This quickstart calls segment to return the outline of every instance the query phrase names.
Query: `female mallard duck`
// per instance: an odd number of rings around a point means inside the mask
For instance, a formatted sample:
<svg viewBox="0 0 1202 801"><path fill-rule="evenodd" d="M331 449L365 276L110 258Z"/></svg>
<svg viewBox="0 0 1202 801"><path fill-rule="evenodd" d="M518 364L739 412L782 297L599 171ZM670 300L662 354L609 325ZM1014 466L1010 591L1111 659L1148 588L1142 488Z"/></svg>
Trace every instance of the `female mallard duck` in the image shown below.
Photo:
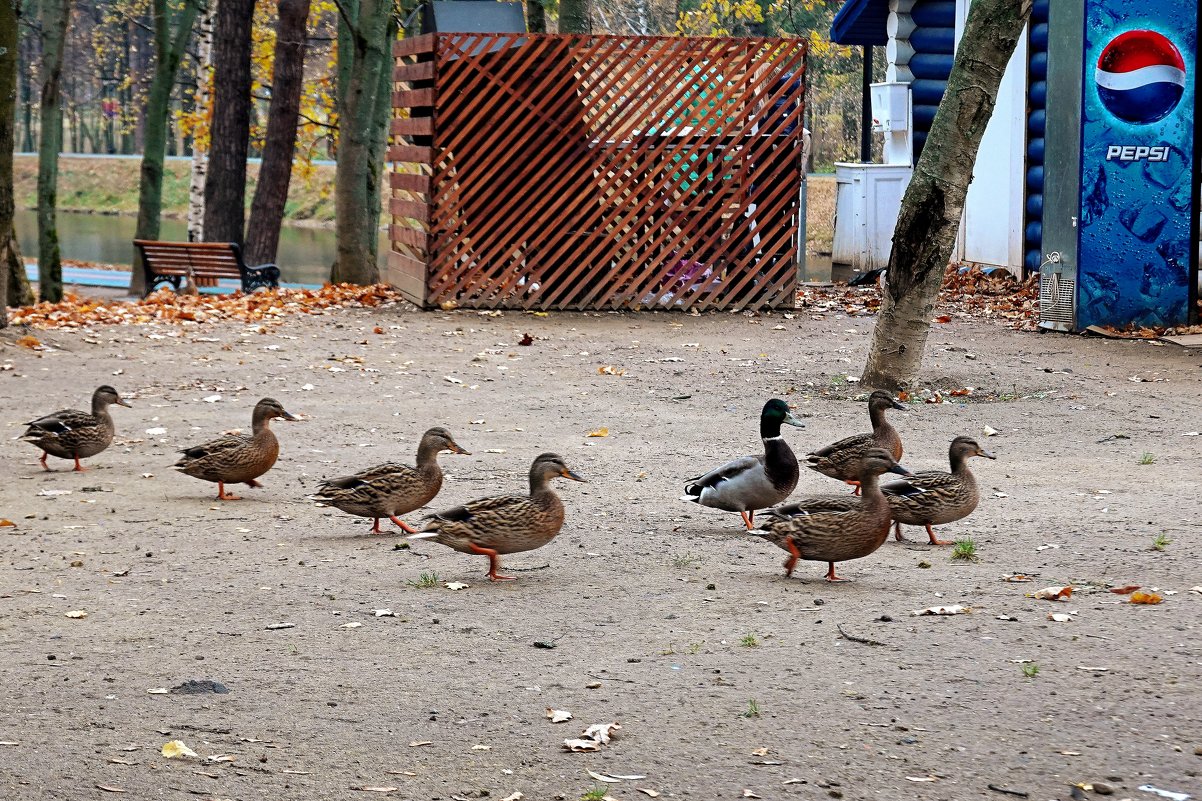
<svg viewBox="0 0 1202 801"><path fill-rule="evenodd" d="M381 534L380 519L387 517L407 533L413 534L418 532L397 517L423 507L438 494L444 476L436 458L441 451L448 450L458 454L471 455L456 444L447 428L435 427L425 432L418 447L415 467L397 463L385 463L349 476L327 480L311 498L353 515L375 518L370 534Z"/></svg>
<svg viewBox="0 0 1202 801"><path fill-rule="evenodd" d="M747 530L753 528L755 511L769 507L787 498L797 484L799 473L798 460L781 435L782 423L804 428L804 423L797 419L783 400L773 398L764 405L760 418L760 431L764 446L764 454L739 457L705 474L688 480L682 500L692 501L701 505L740 513Z"/></svg>
<svg viewBox="0 0 1202 801"><path fill-rule="evenodd" d="M901 440L897 432L885 417L885 410L891 408L906 410L905 406L895 400L888 392L878 390L869 395L868 404L873 432L848 437L806 455L806 466L820 473L843 481L856 487L856 495L861 491L858 485L858 461L869 448L881 448L889 452L895 461L901 458L903 451Z"/></svg>
<svg viewBox="0 0 1202 801"><path fill-rule="evenodd" d="M975 479L967 465L968 460L975 455L994 460L996 455L981 447L972 437L958 436L952 442L949 449L950 473L939 471L927 471L917 472L905 479L888 483L881 487L889 503L895 523L895 536L898 541L904 540L901 531L902 524L925 526L931 545L951 545L951 541L937 540L931 526L954 522L967 516L978 506L979 494Z"/></svg>
<svg viewBox="0 0 1202 801"><path fill-rule="evenodd" d="M897 463L885 449L870 448L861 455L859 479L864 496L848 511L830 511L820 506L813 511L792 504L793 517L774 516L752 534L765 537L790 553L785 563L786 577L791 576L798 560L825 561L830 566L825 579L833 582L845 580L835 575L835 563L868 556L880 547L888 537L890 525L890 507L878 484L878 477L887 471L909 476L909 471Z"/></svg>
<svg viewBox="0 0 1202 801"><path fill-rule="evenodd" d="M278 401L264 397L254 408L252 419L252 435L229 434L206 443L183 450L184 456L174 465L174 469L199 479L217 483L219 492L216 500L239 500L240 496L225 492L225 484L244 483L253 488L262 486L255 479L267 472L276 462L279 451L278 441L269 427L270 420L277 418L292 421L299 419L286 411Z"/></svg>
<svg viewBox="0 0 1202 801"><path fill-rule="evenodd" d="M99 454L111 444L116 430L107 408L114 404L130 407L112 386L102 385L96 389L92 397L91 413L70 409L62 410L27 423L29 427L20 439L33 444L43 450L43 455L39 460L44 469L50 470L47 461L49 454L64 459L74 459L74 471L85 471L79 460Z"/></svg>
<svg viewBox="0 0 1202 801"><path fill-rule="evenodd" d="M515 577L498 575L499 555L533 550L550 542L559 533L564 521L563 503L549 485L552 478L563 477L582 482L586 481L570 470L560 456L546 452L535 459L529 472L530 496L509 495L479 499L429 516L422 531L408 539L430 539L460 552L484 555L491 561L487 576L492 581L511 580Z"/></svg>

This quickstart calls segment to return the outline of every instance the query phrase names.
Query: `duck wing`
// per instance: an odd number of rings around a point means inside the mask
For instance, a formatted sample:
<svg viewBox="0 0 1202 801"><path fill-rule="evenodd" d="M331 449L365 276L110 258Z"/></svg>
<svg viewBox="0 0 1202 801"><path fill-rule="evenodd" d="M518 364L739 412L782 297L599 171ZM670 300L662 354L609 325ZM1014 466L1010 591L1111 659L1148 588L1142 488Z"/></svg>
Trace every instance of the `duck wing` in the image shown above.
<svg viewBox="0 0 1202 801"><path fill-rule="evenodd" d="M837 454L847 452L858 452L873 446L874 439L872 434L861 434L847 437L806 455L807 462L811 463L817 460L828 459Z"/></svg>
<svg viewBox="0 0 1202 801"><path fill-rule="evenodd" d="M702 491L707 488L713 488L725 482L738 481L748 474L756 471L763 473L765 468L763 455L738 457L703 475L688 479L688 483L685 488L686 494L699 496Z"/></svg>
<svg viewBox="0 0 1202 801"><path fill-rule="evenodd" d="M794 502L767 509L762 512L771 519L780 520L828 512L844 512L859 509L862 504L862 497L846 494L838 495L819 495L802 498Z"/></svg>
<svg viewBox="0 0 1202 801"><path fill-rule="evenodd" d="M242 449L252 444L252 440L248 436L237 434L230 434L199 445L181 450L184 455L176 465L178 467L208 459L225 457Z"/></svg>
<svg viewBox="0 0 1202 801"><path fill-rule="evenodd" d="M939 471L921 471L901 480L892 481L881 486L881 490L886 496L901 497L913 497L928 493L944 493L957 490L961 483L957 477L950 473Z"/></svg>
<svg viewBox="0 0 1202 801"><path fill-rule="evenodd" d="M73 432L78 432L98 427L101 423L95 416L89 413L77 410L65 409L27 423L29 428L24 436L25 438L32 437L49 436L58 437Z"/></svg>

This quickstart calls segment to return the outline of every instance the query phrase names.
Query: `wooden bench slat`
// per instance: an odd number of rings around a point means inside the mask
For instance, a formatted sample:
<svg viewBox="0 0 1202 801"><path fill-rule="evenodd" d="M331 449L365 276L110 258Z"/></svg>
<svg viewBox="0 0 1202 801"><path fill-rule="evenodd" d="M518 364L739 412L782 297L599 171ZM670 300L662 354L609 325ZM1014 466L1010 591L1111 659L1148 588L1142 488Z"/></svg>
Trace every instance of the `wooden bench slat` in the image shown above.
<svg viewBox="0 0 1202 801"><path fill-rule="evenodd" d="M153 240L133 240L141 255L148 291L165 280L179 290L179 279L190 275L198 286L216 286L221 278L240 278L243 290L248 292L259 286L278 287L279 271L275 265L246 266L237 245L233 243L218 243L169 242Z"/></svg>

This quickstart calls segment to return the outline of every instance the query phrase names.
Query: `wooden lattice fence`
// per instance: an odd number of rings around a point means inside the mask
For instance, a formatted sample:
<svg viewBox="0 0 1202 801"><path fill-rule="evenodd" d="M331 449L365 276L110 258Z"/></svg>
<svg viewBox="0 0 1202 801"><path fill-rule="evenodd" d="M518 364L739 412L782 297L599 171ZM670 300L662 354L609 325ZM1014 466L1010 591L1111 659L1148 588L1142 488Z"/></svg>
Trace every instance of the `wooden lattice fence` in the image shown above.
<svg viewBox="0 0 1202 801"><path fill-rule="evenodd" d="M500 34L430 34L397 42L391 180L392 245L386 278L418 305L524 309L755 308L793 306L797 282L805 44L798 40Z"/></svg>

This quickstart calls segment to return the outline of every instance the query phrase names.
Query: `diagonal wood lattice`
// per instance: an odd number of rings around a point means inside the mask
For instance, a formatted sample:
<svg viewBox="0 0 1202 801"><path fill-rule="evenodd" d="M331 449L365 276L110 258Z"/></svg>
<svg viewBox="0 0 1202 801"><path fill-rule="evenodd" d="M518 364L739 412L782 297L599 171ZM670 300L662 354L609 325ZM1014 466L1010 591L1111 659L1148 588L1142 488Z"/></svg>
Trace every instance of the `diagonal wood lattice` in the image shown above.
<svg viewBox="0 0 1202 801"><path fill-rule="evenodd" d="M797 282L805 44L797 40L501 34L430 34L397 42L392 147L390 253L385 278L415 303L485 309L712 309L793 306Z"/></svg>

